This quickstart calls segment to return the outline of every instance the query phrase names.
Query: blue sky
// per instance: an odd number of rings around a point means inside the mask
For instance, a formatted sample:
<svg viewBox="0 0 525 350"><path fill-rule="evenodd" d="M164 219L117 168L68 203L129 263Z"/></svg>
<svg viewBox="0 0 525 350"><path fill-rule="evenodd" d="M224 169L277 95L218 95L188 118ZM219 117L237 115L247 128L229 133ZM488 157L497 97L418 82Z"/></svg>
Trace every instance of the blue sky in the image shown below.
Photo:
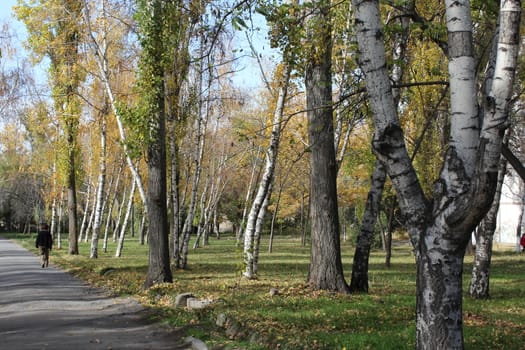
<svg viewBox="0 0 525 350"><path fill-rule="evenodd" d="M12 7L18 4L18 0L0 0L0 27L8 22L10 29L16 33L16 40L10 44L17 48L18 56L28 56L21 45L26 35L24 25L14 18ZM235 83L243 86L249 89L257 88L261 86L260 72L254 59L244 58L238 67L243 70L234 77ZM269 48L269 44L265 41L266 31L263 18L258 18L257 25L264 27L259 33L255 33L255 38L254 45L259 54L268 59L277 52ZM235 46L240 45L243 49L243 53L248 55L250 52L249 44L248 46L244 32L236 32Z"/></svg>
<svg viewBox="0 0 525 350"><path fill-rule="evenodd" d="M6 20L15 21L12 17L12 7L17 4L17 0L2 0L0 6L0 19L2 22Z"/></svg>

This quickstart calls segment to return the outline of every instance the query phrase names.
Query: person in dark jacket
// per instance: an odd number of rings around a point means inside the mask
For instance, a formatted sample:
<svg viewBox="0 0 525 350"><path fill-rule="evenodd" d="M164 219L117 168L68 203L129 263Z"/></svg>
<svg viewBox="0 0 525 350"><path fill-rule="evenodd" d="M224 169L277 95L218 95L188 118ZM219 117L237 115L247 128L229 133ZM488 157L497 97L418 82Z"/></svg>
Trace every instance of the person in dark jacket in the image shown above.
<svg viewBox="0 0 525 350"><path fill-rule="evenodd" d="M49 251L52 249L53 241L51 234L49 230L49 226L45 223L43 223L38 233L35 245L39 250L39 254L41 258L41 264L42 268L47 267L49 262Z"/></svg>

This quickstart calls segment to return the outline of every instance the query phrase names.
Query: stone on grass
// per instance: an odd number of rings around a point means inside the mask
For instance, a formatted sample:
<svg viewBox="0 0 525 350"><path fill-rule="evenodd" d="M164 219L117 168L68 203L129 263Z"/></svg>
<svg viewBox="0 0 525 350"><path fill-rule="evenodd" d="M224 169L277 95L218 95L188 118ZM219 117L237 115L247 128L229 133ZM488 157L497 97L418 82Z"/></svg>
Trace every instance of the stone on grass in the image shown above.
<svg viewBox="0 0 525 350"><path fill-rule="evenodd" d="M195 296L191 293L183 293L177 295L175 301L175 306L178 307L186 307L187 305L187 301L189 298L193 298Z"/></svg>
<svg viewBox="0 0 525 350"><path fill-rule="evenodd" d="M216 324L217 326L222 328L226 326L226 323L228 319L226 315L223 313L221 313L217 315Z"/></svg>
<svg viewBox="0 0 525 350"><path fill-rule="evenodd" d="M185 349L190 350L208 350L208 346L201 340L190 336L186 338L185 339L185 345L186 343L188 347Z"/></svg>
<svg viewBox="0 0 525 350"><path fill-rule="evenodd" d="M210 305L213 304L213 300L209 299L203 299L191 298L191 297L187 299L187 304L186 306L190 309L201 309L205 308Z"/></svg>

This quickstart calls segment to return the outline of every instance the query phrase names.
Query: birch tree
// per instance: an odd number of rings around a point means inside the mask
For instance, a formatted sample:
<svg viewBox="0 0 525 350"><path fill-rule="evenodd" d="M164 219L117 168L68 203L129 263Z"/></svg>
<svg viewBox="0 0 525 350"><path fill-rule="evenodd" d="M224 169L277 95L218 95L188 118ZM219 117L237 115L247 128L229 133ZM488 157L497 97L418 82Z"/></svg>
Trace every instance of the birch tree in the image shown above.
<svg viewBox="0 0 525 350"><path fill-rule="evenodd" d="M475 255L474 261L468 293L472 297L478 299L489 299L490 266L492 254L493 238L497 223L497 216L499 211L502 188L506 172L507 161L502 157L501 158L496 189L493 202L489 210L477 228Z"/></svg>
<svg viewBox="0 0 525 350"><path fill-rule="evenodd" d="M88 46L92 51L96 66L98 69L98 74L94 74L101 82L117 124L121 143L124 153L126 162L135 179L140 196L146 212L148 208L143 178L133 159L132 149L130 150L128 133L124 124L124 118L123 103L114 92L118 73L116 66L120 66L124 58L118 57L121 53L115 51L122 46L115 38L116 35L120 41L126 34L126 30L122 30L121 19L117 19L120 15L116 9L111 9L108 0L101 0L100 8L99 12L95 11L96 7L93 3L83 0L84 10L83 12L86 25L89 33ZM97 17L94 12L99 15Z"/></svg>
<svg viewBox="0 0 525 350"><path fill-rule="evenodd" d="M276 105L272 120L270 142L266 151L265 162L263 173L246 222L246 228L244 234L244 246L243 250L244 256L245 270L243 274L246 278L251 279L256 277L257 265L257 259L261 234L262 224L267 207L271 191L270 190L273 181L278 152L282 125L281 124L283 117L287 94L290 81L291 67L289 63L283 64L281 75L278 80L278 85Z"/></svg>
<svg viewBox="0 0 525 350"><path fill-rule="evenodd" d="M473 55L472 26L469 1L445 1L448 36L448 65L450 89L450 141L439 177L434 186L432 199L425 197L407 150L395 105L385 57L384 37L378 1L363 1L353 0L359 52L359 62L365 76L366 86L374 120L375 131L372 143L373 150L384 165L396 191L401 208L405 216L410 239L415 251L417 268L416 295L416 348L421 349L463 349L462 310L462 281L463 259L471 233L489 209L495 193L503 135L506 126L519 45L519 33L521 10L521 1L501 0L496 66L493 73L488 76L491 81L489 93L482 93L483 108L478 109L475 63Z"/></svg>
<svg viewBox="0 0 525 350"><path fill-rule="evenodd" d="M107 116L107 99L104 107L99 116L100 122L100 148L99 171L96 192L96 198L94 210L94 218L90 252L90 259L98 258L98 244L101 231L102 219L104 206L106 202L104 196L106 185L106 171L107 167L106 152L107 154L106 146Z"/></svg>

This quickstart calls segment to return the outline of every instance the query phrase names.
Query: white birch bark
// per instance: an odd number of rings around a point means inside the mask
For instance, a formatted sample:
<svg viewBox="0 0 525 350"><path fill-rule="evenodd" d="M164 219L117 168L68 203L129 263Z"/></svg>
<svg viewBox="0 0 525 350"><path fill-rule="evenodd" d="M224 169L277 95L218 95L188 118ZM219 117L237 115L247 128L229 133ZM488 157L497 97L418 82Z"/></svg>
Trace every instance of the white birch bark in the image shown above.
<svg viewBox="0 0 525 350"><path fill-rule="evenodd" d="M121 114L117 107L117 101L111 85L111 75L107 56L108 44L105 39L106 35L102 34L104 39L100 43L94 35L94 31L91 27L92 18L91 20L90 9L88 2L84 0L84 11L89 34L91 40L89 44L93 51L95 59L99 72L98 76L102 83L110 103L111 108L116 120L122 145L126 159L126 162L137 184L137 185L146 214L147 212L147 204L146 195L141 174L131 158L129 148L128 150L126 132L123 124ZM108 30L104 25L103 30ZM105 10L102 14L106 15ZM105 16L103 21L106 21Z"/></svg>
<svg viewBox="0 0 525 350"><path fill-rule="evenodd" d="M242 217L241 222L238 227L237 240L238 244L243 238L248 206L252 192L252 188L254 184L255 177L259 156L261 150L261 146L258 146L255 156L253 159L253 164L249 184L246 192Z"/></svg>
<svg viewBox="0 0 525 350"><path fill-rule="evenodd" d="M262 235L262 230L264 223L264 219L270 200L272 194L273 182L272 181L268 190L265 198L260 209L257 217L254 235L254 239L253 260L252 265L253 275L257 277L258 271L258 265L260 249L260 243Z"/></svg>
<svg viewBox="0 0 525 350"><path fill-rule="evenodd" d="M371 183L360 228L353 260L350 288L351 292L368 292L368 270L369 266L368 261L375 227L380 211L380 204L382 199L384 184L387 177L386 170L381 162L376 160L371 178ZM391 79L394 84L401 84L404 73L404 64L399 62L405 60L410 21L406 16L400 16L399 21L402 30L395 35L392 53L394 63L392 69ZM386 266L390 266L391 244L391 234L390 232L388 241L382 234L383 247L386 251ZM395 105L399 107L400 94L400 90L394 87L392 90ZM414 1L407 1L406 6L408 12L413 12L415 5ZM391 206L396 205L393 200Z"/></svg>
<svg viewBox="0 0 525 350"><path fill-rule="evenodd" d="M499 170L496 190L493 202L489 211L478 226L476 240L475 255L469 288L469 295L474 298L479 299L488 299L490 296L489 290L490 276L490 267L492 254L493 238L497 222L497 216L499 209L503 183L506 173L506 160L502 157Z"/></svg>
<svg viewBox="0 0 525 350"><path fill-rule="evenodd" d="M248 216L244 237L244 246L243 250L245 269L243 276L250 279L256 278L257 263L256 256L258 256L258 251L256 232L257 222L263 219L265 214L266 208L263 204L268 195L271 184L273 182L274 172L277 160L281 131L281 123L284 111L290 78L291 68L287 65L284 70L284 74L280 82L275 110L272 121L272 127L270 141L266 154L264 171L258 187L257 193L253 201L250 212ZM257 233L260 237L260 231ZM263 223L259 222L260 226Z"/></svg>
<svg viewBox="0 0 525 350"><path fill-rule="evenodd" d="M90 209L89 220L88 218L84 235L84 242L86 243L88 242L89 234L91 231L93 224L95 214L97 197L97 190L93 191L92 205ZM97 186L98 188L98 183Z"/></svg>
<svg viewBox="0 0 525 350"><path fill-rule="evenodd" d="M210 185L210 177L208 177L207 181L201 194L200 203L199 201L200 214L197 232L193 247L194 250L200 246L200 241L203 236L204 232L206 229L203 224L204 224L206 214L206 210L205 206L208 189Z"/></svg>
<svg viewBox="0 0 525 350"><path fill-rule="evenodd" d="M106 222L104 230L103 245L103 252L107 253L107 246L108 240L109 230L112 220L113 214L113 210L117 195L117 190L119 186L122 172L125 164L121 164L118 171L112 196L109 202L108 208L106 216ZM111 189L112 185L111 183L108 188ZM109 197L110 192L107 196Z"/></svg>
<svg viewBox="0 0 525 350"><path fill-rule="evenodd" d="M470 13L470 0L445 0L449 47L448 51L449 61L448 65L450 90L450 122L451 126L450 145L457 153L463 164L467 176L471 177L474 173L477 159L480 121L479 122L476 85L476 64L473 56L474 50L472 40L472 25Z"/></svg>
<svg viewBox="0 0 525 350"><path fill-rule="evenodd" d="M125 215L120 231L119 238L115 255L115 257L120 257L122 253L124 242L125 235L127 228L128 223L129 223L132 210L134 194L135 194L136 186L136 182L134 181L133 180L132 185L128 199Z"/></svg>
<svg viewBox="0 0 525 350"><path fill-rule="evenodd" d="M197 203L197 194L199 185L201 178L202 162L206 140L206 132L210 109L209 101L203 101L204 95L203 87L204 71L203 62L200 62L198 73L199 96L198 117L196 123L196 131L195 150L193 162L194 162L194 171L192 179L192 185L189 204L186 218L184 223L182 232L181 261L181 268L186 270L187 264L187 257L189 249L189 241L193 226L193 222ZM210 90L212 77L209 71L209 75L206 86L208 91ZM201 53L204 52L204 46L205 38L201 36L200 41L201 49Z"/></svg>
<svg viewBox="0 0 525 350"><path fill-rule="evenodd" d="M106 119L106 112L101 112L101 120L100 141L101 151L99 163L99 173L96 194L96 200L94 210L95 215L94 217L92 238L91 242L90 257L91 259L98 258L98 247L104 204L105 204L104 197L106 182L106 130L107 126Z"/></svg>
<svg viewBox="0 0 525 350"><path fill-rule="evenodd" d="M113 229L113 242L116 242L118 237L122 220L123 212L125 204L126 192L126 188L124 188L123 187L121 200L117 203L118 207L118 211L117 218L115 225Z"/></svg>
<svg viewBox="0 0 525 350"><path fill-rule="evenodd" d="M86 228L87 222L88 213L90 213L90 205L91 187L91 182L89 178L88 177L87 186L87 192L85 196L85 201L86 199L80 230L78 237L78 241L82 241L82 238Z"/></svg>

